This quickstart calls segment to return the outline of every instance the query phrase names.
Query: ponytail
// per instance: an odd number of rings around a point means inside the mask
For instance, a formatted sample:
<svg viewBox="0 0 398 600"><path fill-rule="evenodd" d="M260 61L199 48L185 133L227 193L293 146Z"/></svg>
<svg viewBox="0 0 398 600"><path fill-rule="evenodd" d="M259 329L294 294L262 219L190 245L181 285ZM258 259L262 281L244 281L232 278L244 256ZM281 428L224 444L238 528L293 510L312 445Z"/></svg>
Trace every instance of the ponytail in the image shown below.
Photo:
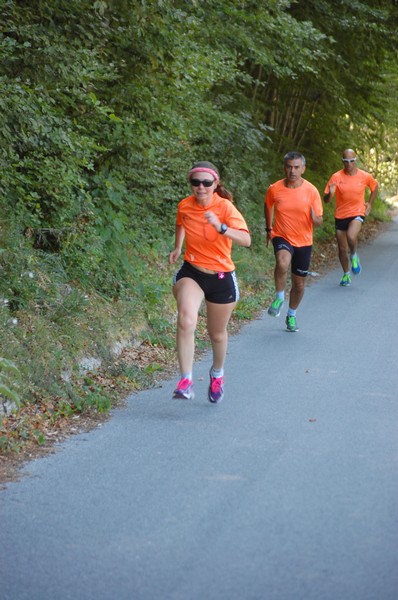
<svg viewBox="0 0 398 600"><path fill-rule="evenodd" d="M233 197L231 193L231 192L228 191L221 182L219 182L215 190L215 191L219 196L232 202L233 202Z"/></svg>

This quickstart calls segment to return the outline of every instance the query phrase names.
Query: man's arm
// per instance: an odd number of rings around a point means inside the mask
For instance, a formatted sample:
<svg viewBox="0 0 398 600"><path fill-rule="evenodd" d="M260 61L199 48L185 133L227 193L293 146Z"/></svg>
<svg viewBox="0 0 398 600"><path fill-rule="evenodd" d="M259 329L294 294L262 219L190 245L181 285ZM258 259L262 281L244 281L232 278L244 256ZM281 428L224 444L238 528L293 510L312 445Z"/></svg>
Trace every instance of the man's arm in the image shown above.
<svg viewBox="0 0 398 600"><path fill-rule="evenodd" d="M365 213L367 217L368 214L369 215L372 209L374 201L377 196L378 192L378 183L375 188L371 193L370 198L369 196L368 202L365 203L366 209Z"/></svg>
<svg viewBox="0 0 398 600"><path fill-rule="evenodd" d="M323 217L322 215L318 216L316 214L312 206L311 208L311 217L314 227L318 227L322 225L323 223Z"/></svg>
<svg viewBox="0 0 398 600"><path fill-rule="evenodd" d="M273 219L273 207L270 208L267 203L266 201L264 204L264 215L265 219L266 235L266 241L267 247L269 242L271 238L272 225Z"/></svg>
<svg viewBox="0 0 398 600"><path fill-rule="evenodd" d="M336 188L336 184L331 184L329 187L329 192L325 193L323 198L326 203L330 202L330 200L332 200L334 196Z"/></svg>

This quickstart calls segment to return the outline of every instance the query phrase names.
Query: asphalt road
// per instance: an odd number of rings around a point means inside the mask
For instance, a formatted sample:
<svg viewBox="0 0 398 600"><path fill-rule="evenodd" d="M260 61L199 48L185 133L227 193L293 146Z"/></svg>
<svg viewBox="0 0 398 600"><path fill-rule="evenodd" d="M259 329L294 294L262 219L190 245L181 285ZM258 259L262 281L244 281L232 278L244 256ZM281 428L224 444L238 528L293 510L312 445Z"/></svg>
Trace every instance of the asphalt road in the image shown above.
<svg viewBox="0 0 398 600"><path fill-rule="evenodd" d="M348 289L339 287L340 271L335 270L308 287L298 314L299 334L284 332L284 316L276 320L266 315L246 326L238 336L231 338L226 370L226 395L222 404L213 407L206 399L210 355L197 364L195 372L196 399L189 402L170 400L175 378L160 387L131 396L126 407L115 411L111 419L98 429L67 440L56 453L28 464L23 478L0 492L0 600L398 600L398 322L395 304L398 297L398 220L372 244L361 249L363 271Z"/></svg>

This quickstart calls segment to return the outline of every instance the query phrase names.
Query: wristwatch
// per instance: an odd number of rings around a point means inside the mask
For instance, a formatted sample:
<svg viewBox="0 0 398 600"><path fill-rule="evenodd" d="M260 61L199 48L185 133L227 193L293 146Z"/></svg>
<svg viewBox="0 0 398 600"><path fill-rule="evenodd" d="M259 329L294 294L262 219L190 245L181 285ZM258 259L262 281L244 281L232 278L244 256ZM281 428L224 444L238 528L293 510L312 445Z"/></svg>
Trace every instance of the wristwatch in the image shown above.
<svg viewBox="0 0 398 600"><path fill-rule="evenodd" d="M227 231L228 227L225 223L222 223L220 229L219 233L223 235Z"/></svg>

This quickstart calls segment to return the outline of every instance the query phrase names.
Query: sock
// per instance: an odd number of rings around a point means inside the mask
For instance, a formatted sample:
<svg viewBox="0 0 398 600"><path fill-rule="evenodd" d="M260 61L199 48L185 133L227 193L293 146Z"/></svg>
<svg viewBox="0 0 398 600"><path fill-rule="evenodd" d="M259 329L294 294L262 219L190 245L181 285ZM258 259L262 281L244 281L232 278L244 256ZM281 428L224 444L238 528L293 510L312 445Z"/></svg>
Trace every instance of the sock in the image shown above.
<svg viewBox="0 0 398 600"><path fill-rule="evenodd" d="M284 301L284 291L279 291L281 292L276 292L276 298L280 299L280 300Z"/></svg>
<svg viewBox="0 0 398 600"><path fill-rule="evenodd" d="M191 382L192 380L192 372L188 372L186 373L182 373L181 375L181 379L185 379L185 378L190 380Z"/></svg>
<svg viewBox="0 0 398 600"><path fill-rule="evenodd" d="M288 318L290 316L296 316L296 309L293 309L289 307L288 312L287 310L287 314Z"/></svg>
<svg viewBox="0 0 398 600"><path fill-rule="evenodd" d="M211 370L211 377L213 377L218 378L223 377L224 373L224 369L223 368L219 369L214 369L214 367L212 367Z"/></svg>
<svg viewBox="0 0 398 600"><path fill-rule="evenodd" d="M344 272L344 275L350 275L350 271L346 272Z"/></svg>

